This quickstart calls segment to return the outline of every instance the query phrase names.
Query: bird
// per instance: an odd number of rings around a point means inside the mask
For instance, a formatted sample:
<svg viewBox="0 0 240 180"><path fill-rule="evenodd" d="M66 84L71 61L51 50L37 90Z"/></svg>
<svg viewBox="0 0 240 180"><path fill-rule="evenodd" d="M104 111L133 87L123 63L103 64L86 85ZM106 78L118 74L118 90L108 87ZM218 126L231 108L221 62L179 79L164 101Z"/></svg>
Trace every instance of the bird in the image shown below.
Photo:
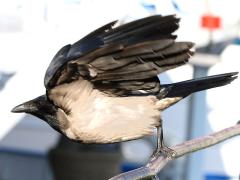
<svg viewBox="0 0 240 180"><path fill-rule="evenodd" d="M61 48L52 59L44 77L45 94L34 99L21 104L11 110L15 113L20 113L24 112L37 117L48 123L51 127L71 140L76 142L88 144L102 144L115 143L137 139L154 134L157 128L157 147L153 154L164 152L169 149L163 144L163 134L161 112L191 94L195 92L221 86L228 84L237 78L238 72L231 72L168 84L161 84L157 75L166 71L180 66L186 64L194 53L193 49L194 43L190 42L180 42L176 41L177 36L173 34L179 27L180 18L175 15L154 15L116 26L117 21L111 22L97 29L73 44L69 44Z"/></svg>

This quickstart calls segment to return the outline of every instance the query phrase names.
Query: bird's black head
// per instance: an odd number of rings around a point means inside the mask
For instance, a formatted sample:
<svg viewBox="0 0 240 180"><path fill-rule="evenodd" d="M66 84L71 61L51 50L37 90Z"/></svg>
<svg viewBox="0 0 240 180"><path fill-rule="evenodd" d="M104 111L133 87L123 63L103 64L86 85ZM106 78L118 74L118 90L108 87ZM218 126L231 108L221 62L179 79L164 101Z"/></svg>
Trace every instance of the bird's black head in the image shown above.
<svg viewBox="0 0 240 180"><path fill-rule="evenodd" d="M55 129L58 130L58 123L56 115L58 108L52 103L47 99L46 95L42 95L34 99L19 105L12 109L12 112L16 113L20 113L24 112L36 116L45 121Z"/></svg>

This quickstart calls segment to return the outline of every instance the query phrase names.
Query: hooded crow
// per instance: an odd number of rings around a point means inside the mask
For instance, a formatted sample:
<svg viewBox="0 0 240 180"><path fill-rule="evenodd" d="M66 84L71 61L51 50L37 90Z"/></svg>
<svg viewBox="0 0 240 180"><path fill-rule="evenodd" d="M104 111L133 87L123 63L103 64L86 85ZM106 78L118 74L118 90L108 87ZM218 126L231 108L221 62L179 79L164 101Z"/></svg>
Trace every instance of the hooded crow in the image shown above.
<svg viewBox="0 0 240 180"><path fill-rule="evenodd" d="M54 57L49 66L45 75L44 82L46 89L46 94L15 107L11 112L23 112L31 114L38 117L46 122L56 130L72 140L84 143L112 143L136 139L153 134L155 128L158 129L158 144L157 153L163 147L162 140L162 123L160 115L162 111L190 94L195 92L228 84L236 78L237 72L229 73L196 79L170 84L161 85L157 76L158 74L185 64L193 54L191 50L194 44L191 42L175 42L176 36L172 33L179 28L179 19L172 15L166 16L156 15L137 20L114 28L116 21L110 23L103 26L71 45L67 45L60 49Z"/></svg>

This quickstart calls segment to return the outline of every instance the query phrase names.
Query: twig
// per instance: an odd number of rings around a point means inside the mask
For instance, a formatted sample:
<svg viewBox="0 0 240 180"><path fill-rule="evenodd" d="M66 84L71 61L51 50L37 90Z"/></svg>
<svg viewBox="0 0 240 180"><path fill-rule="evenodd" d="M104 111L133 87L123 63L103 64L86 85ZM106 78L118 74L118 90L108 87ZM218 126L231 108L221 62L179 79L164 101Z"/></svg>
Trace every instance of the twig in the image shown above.
<svg viewBox="0 0 240 180"><path fill-rule="evenodd" d="M170 161L180 157L187 154L206 148L212 146L228 139L235 136L240 135L240 124L236 124L238 125L233 126L209 135L191 140L185 142L170 148L176 152L171 156L166 156L162 154L160 154L156 157L151 159L150 160L147 165L144 166L134 170L124 173L123 173L111 178L110 180L132 180L145 178L154 176Z"/></svg>

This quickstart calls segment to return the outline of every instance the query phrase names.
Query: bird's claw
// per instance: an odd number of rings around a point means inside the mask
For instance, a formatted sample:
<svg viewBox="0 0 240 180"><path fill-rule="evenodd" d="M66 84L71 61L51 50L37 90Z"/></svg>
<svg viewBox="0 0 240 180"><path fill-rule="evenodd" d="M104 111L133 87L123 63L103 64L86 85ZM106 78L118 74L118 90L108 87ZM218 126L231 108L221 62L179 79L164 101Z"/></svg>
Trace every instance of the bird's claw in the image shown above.
<svg viewBox="0 0 240 180"><path fill-rule="evenodd" d="M172 158L176 156L176 152L172 149L166 146L162 146L164 147L160 147L160 148L155 150L151 157L154 158L158 157L159 155L163 155L169 158Z"/></svg>

